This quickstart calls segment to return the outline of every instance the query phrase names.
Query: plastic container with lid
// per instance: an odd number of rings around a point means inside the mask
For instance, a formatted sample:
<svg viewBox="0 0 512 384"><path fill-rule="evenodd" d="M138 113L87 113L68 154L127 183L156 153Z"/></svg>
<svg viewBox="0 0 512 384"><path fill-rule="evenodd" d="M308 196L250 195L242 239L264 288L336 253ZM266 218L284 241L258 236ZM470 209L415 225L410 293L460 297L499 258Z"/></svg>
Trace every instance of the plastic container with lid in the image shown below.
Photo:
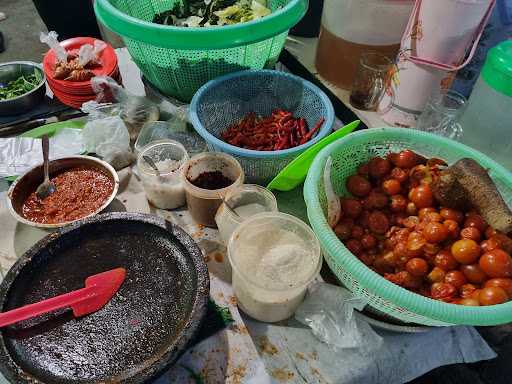
<svg viewBox="0 0 512 384"><path fill-rule="evenodd" d="M235 211L237 215L223 204L219 208L215 217L220 236L223 242L227 244L234 230L245 220L259 213L268 212L278 212L277 200L272 192L265 188L258 185L249 184L245 184L236 189L232 190L225 198L226 203Z"/></svg>
<svg viewBox="0 0 512 384"><path fill-rule="evenodd" d="M239 162L231 156L223 153L215 152L205 152L192 157L183 167L181 177L185 190L186 199L189 211L192 217L197 223L210 227L216 227L215 215L225 196L232 190L243 184L244 178L244 172ZM224 188L213 189L208 189L196 186L198 178L208 174L217 172L222 174L218 176L225 177L233 182Z"/></svg>
<svg viewBox="0 0 512 384"><path fill-rule="evenodd" d="M185 205L185 190L181 178L181 170L189 158L189 156L183 145L176 141L170 140L160 140L146 146L139 154L137 161L137 170L149 202L156 207L162 209L174 209L179 207ZM146 159L151 159L154 164L158 169L158 175L154 168L150 165Z"/></svg>
<svg viewBox="0 0 512 384"><path fill-rule="evenodd" d="M483 152L512 171L512 142L511 138L512 126L512 41L508 39L490 50L480 76L470 97L467 108L462 117L461 122L463 132L461 142Z"/></svg>
<svg viewBox="0 0 512 384"><path fill-rule="evenodd" d="M232 268L232 283L239 307L243 312L257 320L265 322L277 322L291 317L303 299L308 285L319 273L322 263L321 251L319 242L310 227L295 217L287 214L276 212L258 214L244 221L233 233L228 244L228 255Z"/></svg>
<svg viewBox="0 0 512 384"><path fill-rule="evenodd" d="M376 51L394 60L398 52L401 39L411 12L414 0L325 0L324 3L320 34L316 56L316 67L321 75L330 82L344 89L350 89L356 73L361 53L368 51Z"/></svg>

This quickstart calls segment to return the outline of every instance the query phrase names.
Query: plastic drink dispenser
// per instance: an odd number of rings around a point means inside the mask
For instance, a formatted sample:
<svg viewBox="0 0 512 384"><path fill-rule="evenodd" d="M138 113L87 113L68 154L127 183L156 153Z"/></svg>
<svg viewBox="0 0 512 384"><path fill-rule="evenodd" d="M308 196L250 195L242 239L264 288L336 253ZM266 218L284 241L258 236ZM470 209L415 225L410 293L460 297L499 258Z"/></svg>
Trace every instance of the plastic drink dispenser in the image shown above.
<svg viewBox="0 0 512 384"><path fill-rule="evenodd" d="M462 142L483 152L512 171L512 39L501 43L490 50L479 78L470 97L467 108L462 117L461 122L463 133Z"/></svg>
<svg viewBox="0 0 512 384"><path fill-rule="evenodd" d="M400 46L400 41L410 15L414 1L410 0L325 0L324 4L321 27L316 56L316 67L320 74L328 81L344 89L350 89L358 67L361 54L366 51L374 51L384 54L394 61Z"/></svg>
<svg viewBox="0 0 512 384"><path fill-rule="evenodd" d="M391 90L381 103L380 109L385 112L381 118L389 124L404 127L414 127L430 96L441 88L449 88L456 72L467 65L474 53L485 26L495 4L495 0L416 0L401 43L400 52L396 61L397 68Z"/></svg>

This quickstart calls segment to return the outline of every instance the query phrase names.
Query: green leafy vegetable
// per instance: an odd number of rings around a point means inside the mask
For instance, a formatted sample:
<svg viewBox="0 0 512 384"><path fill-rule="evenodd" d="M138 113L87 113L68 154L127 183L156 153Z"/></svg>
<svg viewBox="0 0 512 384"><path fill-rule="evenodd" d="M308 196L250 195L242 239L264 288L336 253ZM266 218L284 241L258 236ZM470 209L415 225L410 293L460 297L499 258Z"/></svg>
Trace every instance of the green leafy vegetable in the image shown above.
<svg viewBox="0 0 512 384"><path fill-rule="evenodd" d="M172 9L155 15L152 22L160 24L188 27L195 27L219 25L227 25L241 23L249 21L269 15L272 12L267 7L267 0L182 0L182 3L176 3Z"/></svg>
<svg viewBox="0 0 512 384"><path fill-rule="evenodd" d="M42 80L42 76L39 70L35 69L33 73L27 76L22 75L15 80L8 82L3 88L0 84L0 100L5 100L21 96L29 92L34 89L41 84Z"/></svg>

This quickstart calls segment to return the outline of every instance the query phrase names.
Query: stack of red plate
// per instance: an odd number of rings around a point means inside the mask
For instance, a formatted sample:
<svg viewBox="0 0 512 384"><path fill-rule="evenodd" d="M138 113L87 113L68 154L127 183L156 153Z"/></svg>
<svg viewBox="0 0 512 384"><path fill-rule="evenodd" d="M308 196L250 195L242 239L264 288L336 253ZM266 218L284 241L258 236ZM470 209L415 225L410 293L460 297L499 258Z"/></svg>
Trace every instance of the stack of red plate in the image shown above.
<svg viewBox="0 0 512 384"><path fill-rule="evenodd" d="M49 86L55 96L63 103L74 108L79 109L85 102L96 99L96 95L92 88L90 80L80 82L61 80L57 80L53 78L56 61L56 57L55 53L52 49L48 51L43 60L43 67L47 80ZM120 75L118 65L117 57L112 46L107 44L105 48L101 53L99 59L101 65L96 66L90 69L97 76L109 76L120 83ZM67 51L78 49L85 44L90 44L94 46L95 38L87 37L78 37L66 40L60 43Z"/></svg>

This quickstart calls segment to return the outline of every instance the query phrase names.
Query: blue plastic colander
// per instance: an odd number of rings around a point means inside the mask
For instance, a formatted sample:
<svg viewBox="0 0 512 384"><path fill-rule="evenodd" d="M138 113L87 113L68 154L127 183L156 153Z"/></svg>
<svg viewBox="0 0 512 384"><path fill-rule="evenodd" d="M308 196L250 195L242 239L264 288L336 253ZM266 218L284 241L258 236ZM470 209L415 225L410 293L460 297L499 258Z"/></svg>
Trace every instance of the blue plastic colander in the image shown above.
<svg viewBox="0 0 512 384"><path fill-rule="evenodd" d="M235 157L242 165L248 182L265 185L272 179L291 161L298 155L330 133L334 123L334 109L328 97L317 87L304 79L284 72L269 70L249 70L226 75L210 81L200 88L191 101L190 110L190 119L195 129L207 142L210 150L227 153ZM258 151L241 148L228 144L221 139L221 134L231 125L251 112L268 117L276 107L292 112L294 116L306 119L309 128L313 128L322 116L326 120L314 138L307 143L290 149L278 151Z"/></svg>

